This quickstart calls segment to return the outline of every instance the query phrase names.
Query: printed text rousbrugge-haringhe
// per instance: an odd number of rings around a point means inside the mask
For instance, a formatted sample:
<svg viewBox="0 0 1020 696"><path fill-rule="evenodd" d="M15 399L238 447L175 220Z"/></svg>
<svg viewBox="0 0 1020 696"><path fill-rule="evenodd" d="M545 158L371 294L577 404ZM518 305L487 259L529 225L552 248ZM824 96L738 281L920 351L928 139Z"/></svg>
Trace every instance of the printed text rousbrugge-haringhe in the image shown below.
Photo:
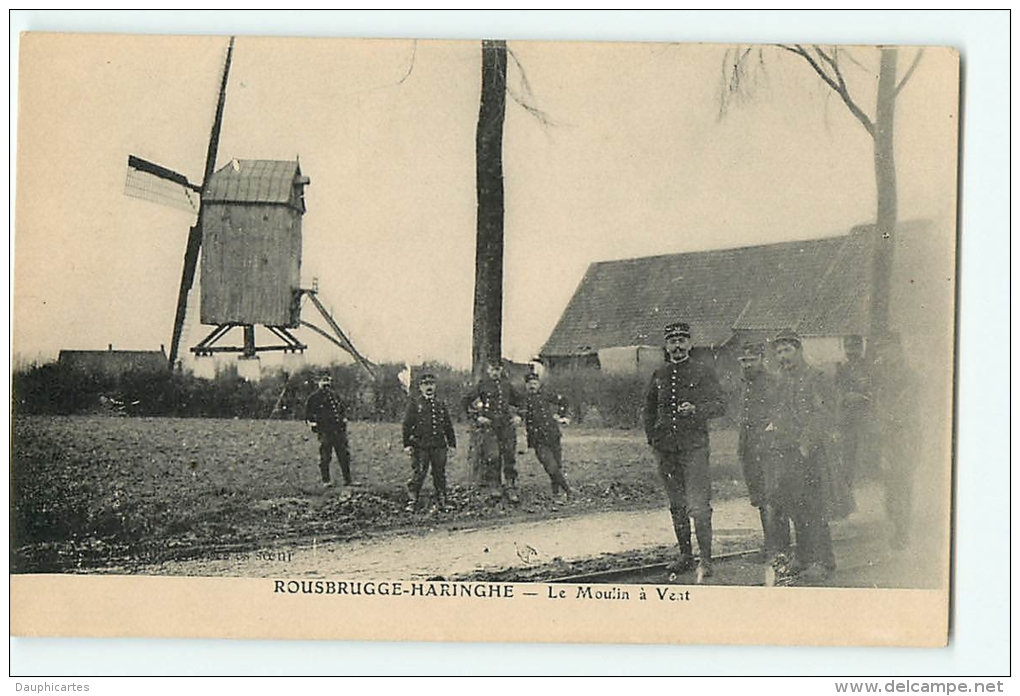
<svg viewBox="0 0 1020 696"><path fill-rule="evenodd" d="M461 597L478 598L511 598L515 597L513 585L496 583L459 583L424 581L413 582L306 580L274 580L273 594L295 594L361 596ZM576 599L609 600L631 600L631 592L618 587L607 588L601 587L579 586L569 592ZM649 595L660 600L679 601L690 601L690 591L656 588L656 593ZM564 599L568 598L567 589L548 587L548 599ZM638 598L644 600L650 596L642 589ZM543 596L533 592L525 592L530 596Z"/></svg>

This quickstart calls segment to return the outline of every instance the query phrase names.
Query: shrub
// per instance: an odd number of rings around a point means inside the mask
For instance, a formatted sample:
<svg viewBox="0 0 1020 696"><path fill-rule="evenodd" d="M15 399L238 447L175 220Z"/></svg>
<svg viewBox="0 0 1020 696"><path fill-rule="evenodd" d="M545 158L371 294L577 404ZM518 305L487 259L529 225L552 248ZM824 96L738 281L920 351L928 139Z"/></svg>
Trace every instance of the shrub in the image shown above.
<svg viewBox="0 0 1020 696"><path fill-rule="evenodd" d="M544 389L561 394L568 400L573 420L581 424L597 427L606 427L630 429L641 427L643 402L646 385L645 377L637 375L614 375L591 369L580 368L554 371L547 377Z"/></svg>
<svg viewBox="0 0 1020 696"><path fill-rule="evenodd" d="M334 388L348 405L350 419L399 423L409 399L397 377L404 365L391 362L377 366L374 380L358 364L334 364L326 368L305 366L293 372L267 371L257 384L240 378L234 366L227 367L211 380L180 372L160 374L130 372L114 377L87 375L54 363L17 370L13 375L13 403L16 413L62 415L107 410L121 415L262 419L304 419L304 403L315 388L315 377L324 370L331 374ZM646 377L637 375L610 375L597 370L580 368L554 371L547 377L545 389L567 397L573 421L593 427L640 428ZM438 397L447 403L454 420L464 421L462 399L472 385L470 372L432 361L423 366L436 375ZM523 384L519 378L513 380L514 387L523 393Z"/></svg>

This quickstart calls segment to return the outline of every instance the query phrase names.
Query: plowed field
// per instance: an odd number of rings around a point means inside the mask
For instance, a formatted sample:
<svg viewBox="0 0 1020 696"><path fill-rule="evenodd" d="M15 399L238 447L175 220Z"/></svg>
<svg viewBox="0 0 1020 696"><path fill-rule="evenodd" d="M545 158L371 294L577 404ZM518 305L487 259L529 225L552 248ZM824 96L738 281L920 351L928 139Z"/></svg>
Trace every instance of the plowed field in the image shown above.
<svg viewBox="0 0 1020 696"><path fill-rule="evenodd" d="M409 462L401 449L399 424L353 422L349 428L354 477L361 484L350 491L322 488L319 482L317 440L303 423L289 421L94 417L15 417L12 460L12 572L80 572L112 566L131 569L170 559L194 558L276 545L283 540L367 538L381 530L429 528L459 529L602 510L654 508L666 505L651 453L639 432L570 428L564 434L565 471L577 494L568 504L553 501L547 477L530 451L517 456L521 502L514 506L489 501L468 482L467 428L458 427L459 448L448 466L451 513L404 513ZM713 468L717 500L745 494L736 462L734 432L713 432ZM334 461L334 481L340 478Z"/></svg>

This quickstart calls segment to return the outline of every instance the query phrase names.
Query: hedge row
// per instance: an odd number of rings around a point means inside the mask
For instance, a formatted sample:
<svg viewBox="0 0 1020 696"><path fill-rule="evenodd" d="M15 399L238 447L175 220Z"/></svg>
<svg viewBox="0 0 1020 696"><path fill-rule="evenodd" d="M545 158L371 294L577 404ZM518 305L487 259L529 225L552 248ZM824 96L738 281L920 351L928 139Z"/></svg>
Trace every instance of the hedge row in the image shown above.
<svg viewBox="0 0 1020 696"><path fill-rule="evenodd" d="M248 382L229 369L210 380L183 373L159 375L128 373L115 377L84 375L53 362L13 373L13 406L17 414L70 414L108 412L116 415L189 417L302 419L305 400L315 387L314 378L322 368L305 367L293 373L267 372L258 383ZM566 396L574 422L595 427L640 428L646 379L635 376L609 375L590 368L555 372L549 375L544 388ZM374 381L357 365L335 365L325 369L332 374L334 387L349 405L350 418L357 420L395 422L401 419L408 398L398 378L402 365L385 364L378 367ZM449 404L454 417L462 420L461 397L471 385L469 373L440 364L427 366L437 375L437 395ZM523 383L515 379L515 388L524 391Z"/></svg>

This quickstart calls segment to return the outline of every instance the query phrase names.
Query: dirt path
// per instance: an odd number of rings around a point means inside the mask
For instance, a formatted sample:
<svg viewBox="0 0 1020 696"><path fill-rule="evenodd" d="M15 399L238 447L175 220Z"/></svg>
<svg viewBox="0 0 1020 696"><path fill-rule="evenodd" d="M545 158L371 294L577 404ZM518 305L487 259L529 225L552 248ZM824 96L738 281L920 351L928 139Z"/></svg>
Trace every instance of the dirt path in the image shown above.
<svg viewBox="0 0 1020 696"><path fill-rule="evenodd" d="M368 541L320 543L316 541L215 558L172 561L133 570L144 574L161 575L267 577L341 577L359 579L406 579L460 576L483 570L523 567L557 560L570 561L611 553L622 553L676 544L667 508L651 510L597 513L467 530L438 529L376 537ZM762 542L758 516L745 497L715 504L714 525L720 546L752 548ZM881 515L877 491L866 489L858 495L859 511L841 525L866 525Z"/></svg>

